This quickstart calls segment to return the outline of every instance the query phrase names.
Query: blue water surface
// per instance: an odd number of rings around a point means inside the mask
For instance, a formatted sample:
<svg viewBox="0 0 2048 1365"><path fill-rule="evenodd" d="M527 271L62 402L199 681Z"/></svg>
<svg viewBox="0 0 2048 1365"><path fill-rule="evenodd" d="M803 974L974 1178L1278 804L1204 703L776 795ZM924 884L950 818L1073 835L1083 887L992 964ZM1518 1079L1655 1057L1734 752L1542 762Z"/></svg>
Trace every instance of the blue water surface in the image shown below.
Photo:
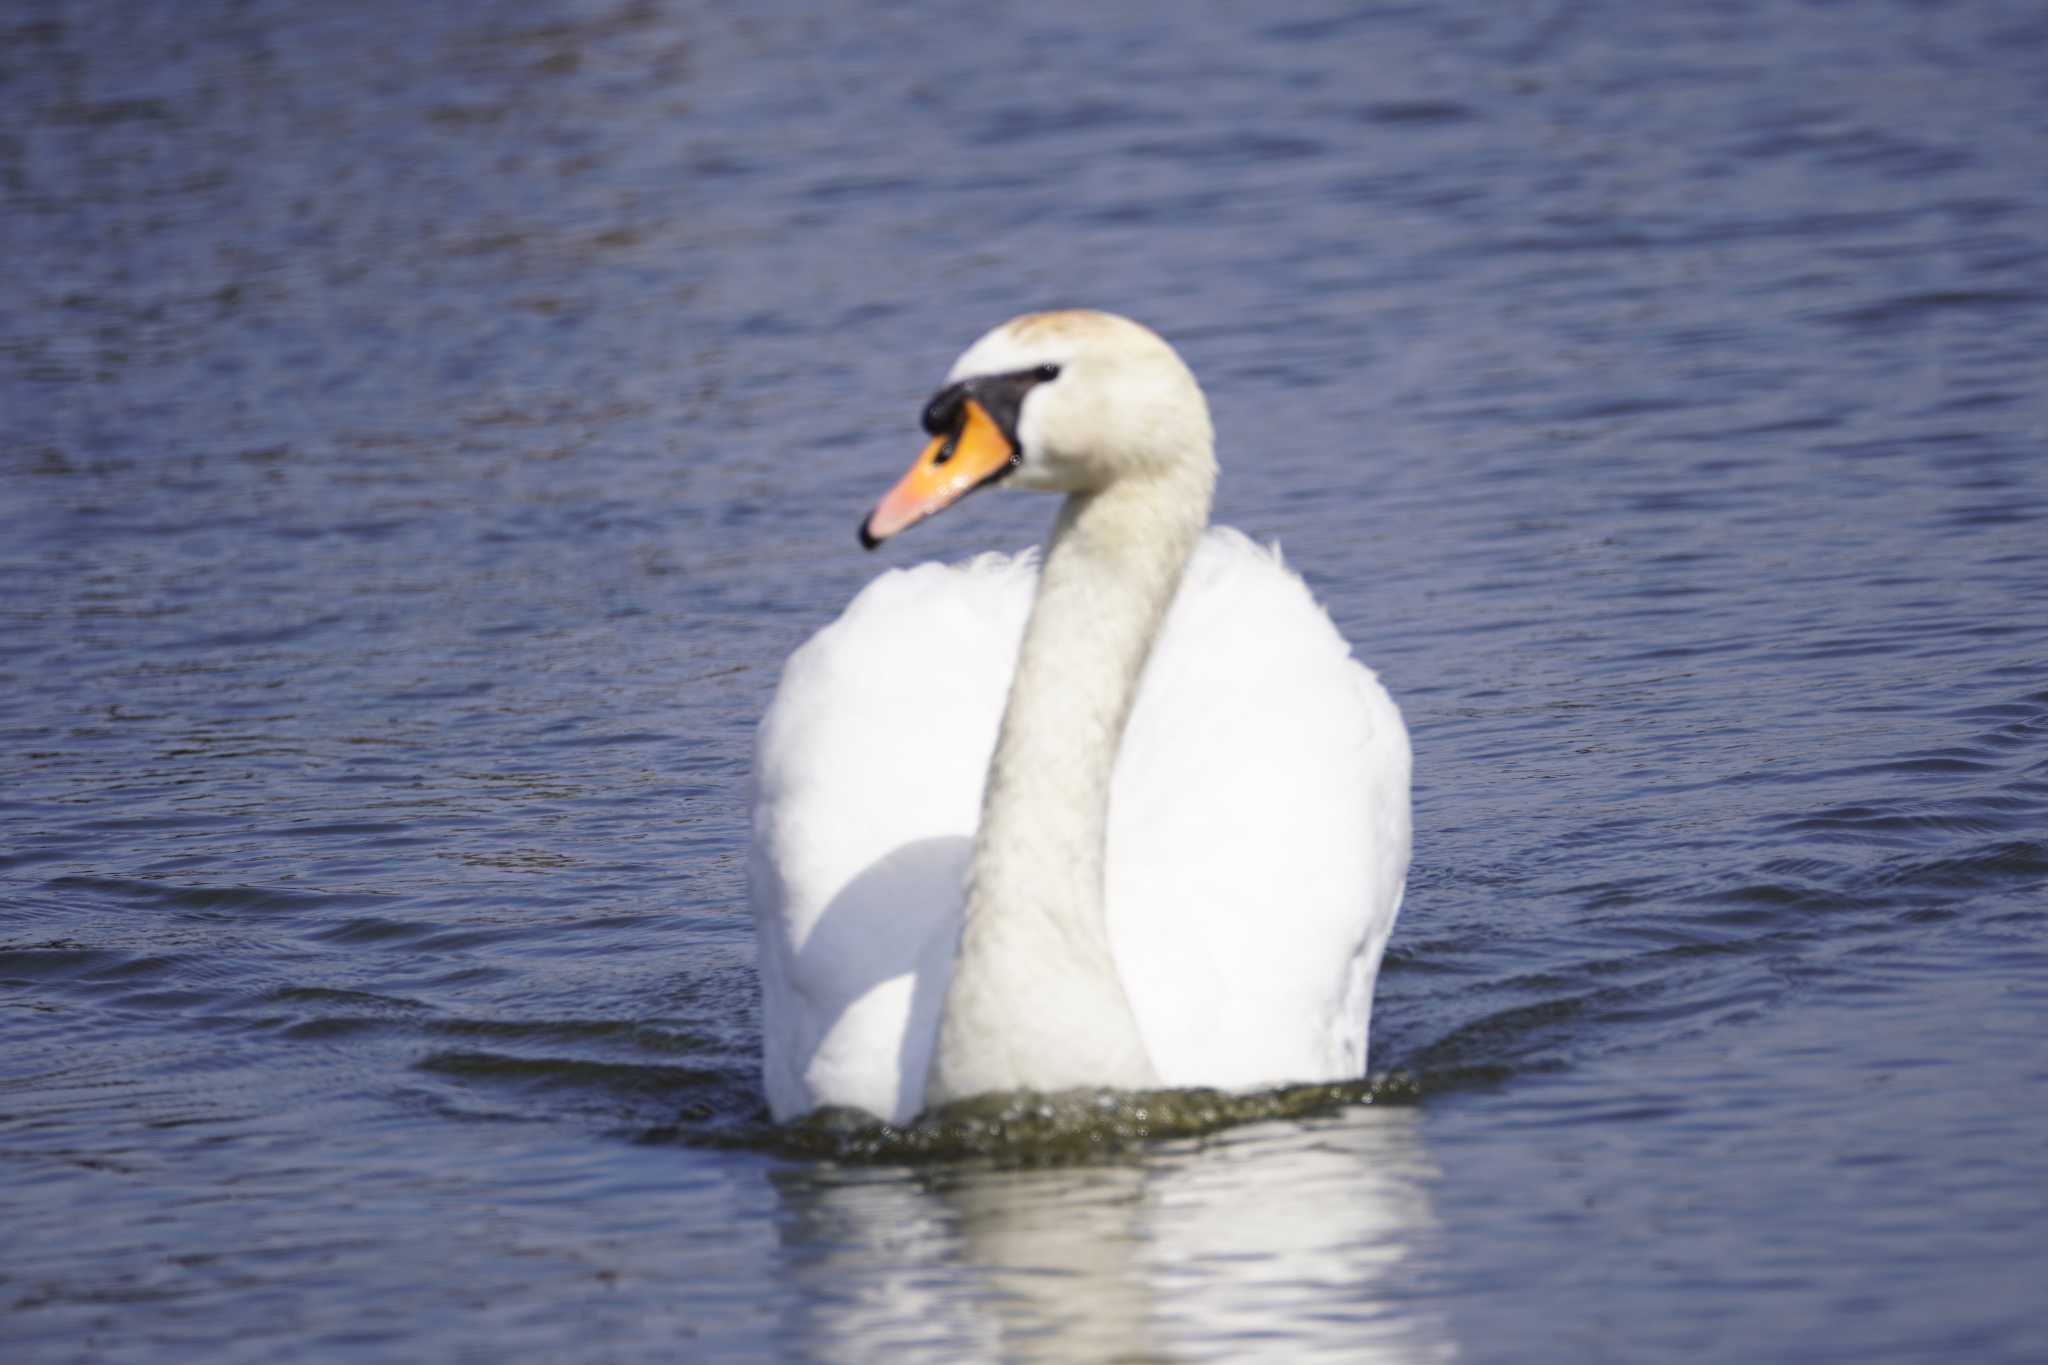
<svg viewBox="0 0 2048 1365"><path fill-rule="evenodd" d="M0 19L0 1355L11 1361L956 1359L2041 1361L2048 1350L2048 277L2048 16L2038 4L1036 5L990 10L554 0L496 6L15 0ZM1211 393L1224 465L1218 518L1281 544L1403 705L1416 739L1416 863L1374 1014L1379 1102L1137 1145L1089 1162L821 1158L764 1137L745 855L748 746L782 659L884 565L1031 544L1050 515L1040 500L987 495L867 557L854 527L914 452L918 407L968 340L1018 310L1075 303L1132 313L1177 343Z"/></svg>

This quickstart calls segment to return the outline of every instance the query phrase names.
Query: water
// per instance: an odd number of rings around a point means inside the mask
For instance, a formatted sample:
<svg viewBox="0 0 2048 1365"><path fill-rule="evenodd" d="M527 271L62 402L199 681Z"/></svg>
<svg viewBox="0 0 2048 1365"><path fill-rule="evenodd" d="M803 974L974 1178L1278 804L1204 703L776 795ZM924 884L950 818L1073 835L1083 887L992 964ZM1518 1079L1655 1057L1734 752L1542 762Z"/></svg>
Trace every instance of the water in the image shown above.
<svg viewBox="0 0 2048 1365"><path fill-rule="evenodd" d="M17 1L0 35L0 1345L11 1360L677 1358L2036 1360L2048 1355L2048 1144L2048 179L2048 27L2035 4L1208 9L1041 4L978 17L652 3L418 7ZM1226 467L1218 517L1282 544L1405 706L1417 743L1417 863L1376 1008L1370 1101L1056 1154L1024 1140L942 1160L827 1128L778 1139L762 1129L741 802L750 733L783 657L883 564L1029 543L1049 509L991 494L867 557L855 523L913 452L917 407L964 343L1009 313L1064 302L1130 311L1176 340L1212 393Z"/></svg>

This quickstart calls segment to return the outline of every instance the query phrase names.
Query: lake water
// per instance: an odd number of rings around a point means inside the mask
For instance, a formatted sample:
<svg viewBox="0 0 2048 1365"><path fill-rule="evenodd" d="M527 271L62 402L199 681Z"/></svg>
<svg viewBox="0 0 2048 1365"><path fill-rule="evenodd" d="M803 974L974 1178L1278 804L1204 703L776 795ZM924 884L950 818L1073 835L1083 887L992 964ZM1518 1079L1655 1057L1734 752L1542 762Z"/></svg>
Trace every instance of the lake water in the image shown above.
<svg viewBox="0 0 2048 1365"><path fill-rule="evenodd" d="M2041 1361L2048 1346L2048 11L2029 3L1246 7L1040 3L981 14L565 0L487 7L14 0L0 20L0 1345L7 1361L1171 1359ZM778 1139L764 1123L743 854L748 745L782 658L883 566L1035 541L1047 504L991 494L869 556L854 527L915 450L918 407L966 341L1017 310L1076 302L1133 313L1175 340L1213 395L1224 466L1218 518L1281 544L1406 709L1416 746L1416 868L1380 987L1366 1100L1056 1161L1030 1147L944 1161L839 1132Z"/></svg>

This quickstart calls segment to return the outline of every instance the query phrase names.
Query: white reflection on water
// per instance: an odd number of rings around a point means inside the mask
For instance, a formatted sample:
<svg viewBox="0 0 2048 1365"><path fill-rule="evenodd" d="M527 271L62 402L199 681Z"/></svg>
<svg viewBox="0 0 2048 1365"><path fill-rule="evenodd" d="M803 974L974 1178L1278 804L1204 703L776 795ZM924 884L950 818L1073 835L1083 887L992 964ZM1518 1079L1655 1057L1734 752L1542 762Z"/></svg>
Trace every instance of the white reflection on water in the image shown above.
<svg viewBox="0 0 2048 1365"><path fill-rule="evenodd" d="M1135 1154L1127 1164L1021 1170L966 1166L919 1170L815 1167L782 1172L776 1181L787 1203L783 1247L798 1283L803 1351L820 1358L859 1361L931 1356L1036 1360L1147 1360L1341 1357L1348 1360L1435 1361L1456 1355L1427 1283L1434 1223L1427 1191L1437 1175L1421 1144L1415 1109L1369 1107L1315 1123L1269 1123Z"/></svg>

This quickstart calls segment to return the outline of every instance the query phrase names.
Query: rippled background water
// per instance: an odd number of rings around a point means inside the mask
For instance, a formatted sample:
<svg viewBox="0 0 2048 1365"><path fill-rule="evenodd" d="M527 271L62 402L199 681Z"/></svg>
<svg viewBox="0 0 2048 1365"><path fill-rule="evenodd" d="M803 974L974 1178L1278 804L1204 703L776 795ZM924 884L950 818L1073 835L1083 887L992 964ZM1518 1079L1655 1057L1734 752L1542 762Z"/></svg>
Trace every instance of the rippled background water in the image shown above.
<svg viewBox="0 0 2048 1365"><path fill-rule="evenodd" d="M2048 473L2048 18L2037 3L1246 7L1043 3L982 13L552 0L485 6L15 0L0 21L0 1342L9 1361L331 1358L1973 1359L2048 1357ZM873 558L854 549L855 520L910 456L917 406L966 340L1013 311L1066 302L1128 310L1175 339L1212 392L1226 469L1218 516L1283 545L1404 704L1417 740L1417 868L1379 994L1372 1062L1404 1100L1145 1146L1087 1165L825 1161L762 1145L742 801L750 731L784 655L885 563L1031 542L1049 509L991 495Z"/></svg>

